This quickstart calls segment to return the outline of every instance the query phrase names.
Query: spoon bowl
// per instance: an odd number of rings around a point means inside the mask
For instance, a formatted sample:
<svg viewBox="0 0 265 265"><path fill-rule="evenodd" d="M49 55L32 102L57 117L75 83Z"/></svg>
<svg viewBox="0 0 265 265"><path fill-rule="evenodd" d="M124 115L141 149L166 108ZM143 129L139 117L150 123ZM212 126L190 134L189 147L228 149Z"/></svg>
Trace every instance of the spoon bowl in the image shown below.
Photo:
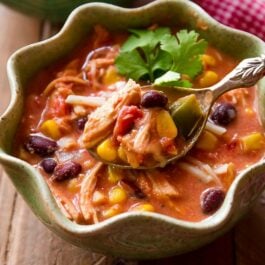
<svg viewBox="0 0 265 265"><path fill-rule="evenodd" d="M156 164L149 166L140 166L135 168L130 165L106 161L99 157L94 150L88 150L92 155L92 156L106 164L126 169L141 169L143 170L163 167L170 163L179 159L186 155L196 143L205 127L207 121L212 107L216 100L224 93L237 88L250 87L256 84L265 74L265 53L259 57L249 58L242 61L228 74L220 81L213 86L201 89L201 88L166 87L152 85L141 87L147 90L151 89L164 90L173 89L178 94L185 96L193 94L195 95L200 107L202 114L201 118L195 123L186 139L184 144L177 154L168 159L164 163L157 162Z"/></svg>

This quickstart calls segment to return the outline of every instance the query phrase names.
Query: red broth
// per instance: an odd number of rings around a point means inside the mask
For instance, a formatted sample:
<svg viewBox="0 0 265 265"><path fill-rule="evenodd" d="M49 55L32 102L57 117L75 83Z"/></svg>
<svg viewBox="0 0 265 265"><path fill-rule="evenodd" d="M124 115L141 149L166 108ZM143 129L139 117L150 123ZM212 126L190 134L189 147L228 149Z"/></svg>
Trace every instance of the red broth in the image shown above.
<svg viewBox="0 0 265 265"><path fill-rule="evenodd" d="M120 213L131 211L152 211L188 221L199 221L211 215L214 211L206 212L202 209L201 202L202 193L209 188L220 189L225 194L236 176L243 170L257 162L263 158L265 149L264 130L259 120L255 102L256 98L256 88L240 89L227 93L220 98L214 107L225 102L235 105L237 115L235 120L225 126L226 132L221 135L217 135L210 131L193 150L182 160L160 169L144 171L115 169L108 166L99 164L80 144L79 139L82 134L82 129L78 128L83 121L77 119L84 118L94 110L88 107L77 107L66 103L65 99L72 94L86 96L106 97L118 90L118 86L109 83L104 79L107 69L113 68L114 62L110 62L92 77L92 65L87 76L90 82L78 83L71 81L71 77L76 77L84 81L81 69L86 59L87 54L96 48L110 46L118 47L126 39L127 34L115 33L111 34L100 28L76 50L66 58L55 64L39 72L29 83L22 119L15 138L13 148L15 155L33 165L43 176L47 182L59 206L68 218L78 223L89 224L104 220ZM239 63L232 58L218 51L213 47L209 47L206 53L210 58L214 58L215 64L205 64L204 71L212 71L216 73L219 80ZM58 149L50 155L39 155L25 148L25 144L30 133L51 138L59 145ZM65 180L57 181L53 173L47 173L43 168L43 162L44 156L51 158L60 166L70 161L81 165L81 169L77 169L75 176L68 176ZM47 126L53 128L52 132L43 128L43 123L48 120L54 121L58 128L54 130L54 124ZM52 80L61 78L48 94L43 93ZM211 180L205 181L196 175L198 170ZM120 76L114 71L114 80L125 81L125 78ZM202 74L194 82L194 87L200 87ZM91 85L91 77L95 83ZM195 171L187 170L187 166ZM206 148L204 142L206 138Z"/></svg>

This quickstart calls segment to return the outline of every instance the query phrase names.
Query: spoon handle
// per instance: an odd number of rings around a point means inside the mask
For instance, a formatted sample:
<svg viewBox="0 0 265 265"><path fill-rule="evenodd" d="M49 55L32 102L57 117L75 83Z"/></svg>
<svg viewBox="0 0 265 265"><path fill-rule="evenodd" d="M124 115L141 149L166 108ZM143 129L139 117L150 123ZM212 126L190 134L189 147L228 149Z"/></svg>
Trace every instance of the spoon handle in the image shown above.
<svg viewBox="0 0 265 265"><path fill-rule="evenodd" d="M254 85L264 76L265 72L265 54L263 54L259 57L245 59L238 64L234 70L233 70L221 80L221 81L209 88L213 93L213 99L216 99L224 93L233 89L243 87L250 87Z"/></svg>

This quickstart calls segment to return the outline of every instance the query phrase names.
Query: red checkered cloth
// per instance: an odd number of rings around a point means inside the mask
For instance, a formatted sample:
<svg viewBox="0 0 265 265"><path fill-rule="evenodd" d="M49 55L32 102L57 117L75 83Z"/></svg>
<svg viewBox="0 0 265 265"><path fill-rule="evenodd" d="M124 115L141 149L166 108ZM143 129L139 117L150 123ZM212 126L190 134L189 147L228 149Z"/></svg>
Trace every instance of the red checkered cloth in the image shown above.
<svg viewBox="0 0 265 265"><path fill-rule="evenodd" d="M198 0L194 2L196 2L204 9L213 17L220 22L226 25L249 32L259 37L265 41L265 0Z"/></svg>

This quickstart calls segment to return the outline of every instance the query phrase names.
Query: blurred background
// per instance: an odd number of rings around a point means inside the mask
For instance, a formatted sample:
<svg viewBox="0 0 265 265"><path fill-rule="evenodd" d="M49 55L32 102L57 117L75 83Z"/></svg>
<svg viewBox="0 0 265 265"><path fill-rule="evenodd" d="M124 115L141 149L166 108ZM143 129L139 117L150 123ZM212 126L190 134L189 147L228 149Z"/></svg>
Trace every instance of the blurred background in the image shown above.
<svg viewBox="0 0 265 265"><path fill-rule="evenodd" d="M137 1L130 0L104 0L100 1L80 0L1 0L1 2L17 10L32 16L36 16L43 19L47 19L54 22L63 22L74 8L85 3L94 2L103 2L107 3L121 6L128 7L132 6L132 3ZM139 2L148 2L146 1L138 1Z"/></svg>

